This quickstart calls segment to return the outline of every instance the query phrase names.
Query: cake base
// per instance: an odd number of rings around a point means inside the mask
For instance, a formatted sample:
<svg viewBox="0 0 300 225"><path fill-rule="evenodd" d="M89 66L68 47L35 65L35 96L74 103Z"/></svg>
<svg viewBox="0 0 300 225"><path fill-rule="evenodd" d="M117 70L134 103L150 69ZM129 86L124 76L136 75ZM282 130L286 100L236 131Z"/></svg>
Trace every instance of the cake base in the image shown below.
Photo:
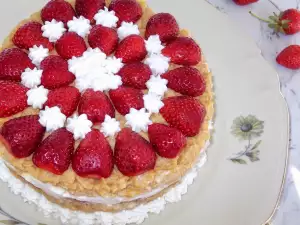
<svg viewBox="0 0 300 225"><path fill-rule="evenodd" d="M159 214L165 207L166 203L174 203L181 200L181 196L187 193L188 186L192 184L197 175L199 169L204 165L207 160L207 156L205 151L202 151L200 158L194 167L184 176L182 180L175 185L169 187L151 198L147 199L143 203L131 210L124 210L116 213L106 212L100 212L88 213L64 208L53 202L54 198L47 195L40 190L34 187L22 178L14 173L6 166L5 162L0 157L0 171L1 169L0 180L7 183L12 193L19 195L23 198L24 202L27 202L36 206L38 211L42 212L45 217L50 217L58 218L63 224L86 225L109 225L130 224L134 223L139 224L149 217L149 213Z"/></svg>

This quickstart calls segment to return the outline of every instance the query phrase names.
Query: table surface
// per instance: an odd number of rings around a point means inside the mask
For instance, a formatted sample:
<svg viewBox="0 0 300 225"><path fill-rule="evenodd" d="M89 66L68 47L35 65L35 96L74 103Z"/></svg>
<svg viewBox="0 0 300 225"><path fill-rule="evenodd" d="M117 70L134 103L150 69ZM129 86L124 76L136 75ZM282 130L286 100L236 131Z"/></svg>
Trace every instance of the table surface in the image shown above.
<svg viewBox="0 0 300 225"><path fill-rule="evenodd" d="M243 7L235 5L231 0L206 0L220 11L228 15L237 25L251 36L256 42L263 56L277 71L280 78L282 91L288 103L291 117L291 134L290 159L287 177L281 202L276 215L271 225L299 225L300 217L300 137L299 139L300 131L300 71L294 71L286 69L276 64L275 58L282 49L292 44L300 44L300 34L289 36L283 36L277 37L265 23L259 21L248 13L250 10L261 17L266 18L274 12L282 11L289 8L300 8L300 0L261 0L257 3Z"/></svg>

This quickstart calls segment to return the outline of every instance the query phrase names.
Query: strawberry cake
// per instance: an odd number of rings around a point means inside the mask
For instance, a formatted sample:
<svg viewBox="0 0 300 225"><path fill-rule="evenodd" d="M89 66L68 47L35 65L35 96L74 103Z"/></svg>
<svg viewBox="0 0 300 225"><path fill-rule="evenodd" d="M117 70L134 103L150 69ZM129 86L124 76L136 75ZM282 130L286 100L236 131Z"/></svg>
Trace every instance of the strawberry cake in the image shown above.
<svg viewBox="0 0 300 225"><path fill-rule="evenodd" d="M55 214L65 223L71 220L81 224L112 224L141 223L148 213L162 210L166 202L176 201L195 177L195 168L205 160L205 150L209 142L211 122L213 114L212 78L199 46L186 30L180 28L175 17L168 13L153 13L144 0L51 0L41 10L19 24L3 42L0 54L0 178L9 184L13 192L22 195L26 201L34 202L46 215Z"/></svg>

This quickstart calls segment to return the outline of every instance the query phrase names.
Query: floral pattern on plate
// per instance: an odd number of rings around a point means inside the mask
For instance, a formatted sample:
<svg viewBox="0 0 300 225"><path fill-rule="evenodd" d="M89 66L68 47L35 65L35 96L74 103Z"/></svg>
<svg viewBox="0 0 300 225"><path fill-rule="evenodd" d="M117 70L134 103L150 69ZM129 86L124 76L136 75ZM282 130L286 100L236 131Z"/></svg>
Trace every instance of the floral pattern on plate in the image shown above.
<svg viewBox="0 0 300 225"><path fill-rule="evenodd" d="M234 163L242 164L246 164L249 162L255 162L260 160L259 156L260 152L259 147L263 140L259 140L255 142L253 139L257 139L258 138L263 134L264 130L264 121L259 120L256 116L251 115L245 116L247 117L242 116L235 118L231 127L231 133L237 138L241 141L247 142L243 150L237 153L236 153L231 157L228 159Z"/></svg>

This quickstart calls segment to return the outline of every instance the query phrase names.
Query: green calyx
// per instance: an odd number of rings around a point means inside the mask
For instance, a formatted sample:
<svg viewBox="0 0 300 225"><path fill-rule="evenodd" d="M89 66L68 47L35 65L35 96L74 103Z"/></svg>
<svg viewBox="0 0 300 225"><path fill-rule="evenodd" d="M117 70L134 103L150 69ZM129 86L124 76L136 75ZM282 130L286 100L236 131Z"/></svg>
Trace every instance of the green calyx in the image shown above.
<svg viewBox="0 0 300 225"><path fill-rule="evenodd" d="M261 18L256 15L250 11L248 12L254 17L260 20L261 21L268 23L268 27L272 28L276 33L281 33L285 34L285 29L287 29L291 21L289 20L283 20L281 19L282 15L282 11L279 15L274 12L273 15L268 17L268 19Z"/></svg>

